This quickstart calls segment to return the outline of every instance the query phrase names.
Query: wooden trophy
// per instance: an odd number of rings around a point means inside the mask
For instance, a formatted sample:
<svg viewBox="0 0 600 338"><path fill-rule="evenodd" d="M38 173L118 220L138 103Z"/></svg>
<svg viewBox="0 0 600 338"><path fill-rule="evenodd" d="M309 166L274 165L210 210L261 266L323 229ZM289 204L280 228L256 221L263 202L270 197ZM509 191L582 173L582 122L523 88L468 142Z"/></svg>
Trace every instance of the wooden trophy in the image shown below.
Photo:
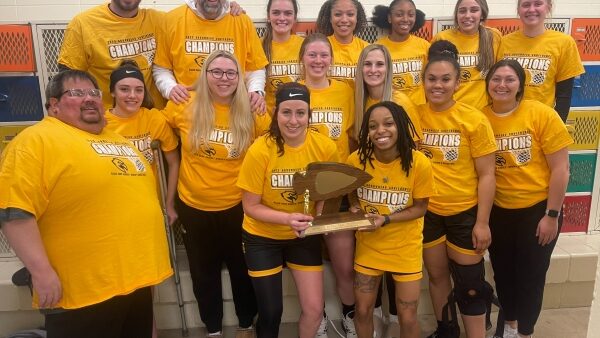
<svg viewBox="0 0 600 338"><path fill-rule="evenodd" d="M333 162L315 162L308 164L306 171L295 173L293 177L293 187L296 193L304 196L304 213L309 214L309 203L311 199L315 201L325 201L326 205L329 200L334 207L324 208L323 215L315 217L308 228L304 231L303 235L314 235L339 231L363 229L375 226L371 220L365 217L363 213L339 212L339 203L343 196L350 193L370 180L372 176L364 171L349 165Z"/></svg>

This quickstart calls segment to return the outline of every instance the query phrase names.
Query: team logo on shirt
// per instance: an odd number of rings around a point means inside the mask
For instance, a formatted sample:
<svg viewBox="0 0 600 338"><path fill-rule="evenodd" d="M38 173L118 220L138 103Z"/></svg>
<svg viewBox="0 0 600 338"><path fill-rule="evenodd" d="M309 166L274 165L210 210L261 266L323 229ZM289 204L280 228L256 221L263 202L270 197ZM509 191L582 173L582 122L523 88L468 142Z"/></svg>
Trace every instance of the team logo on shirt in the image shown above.
<svg viewBox="0 0 600 338"><path fill-rule="evenodd" d="M460 72L460 80L464 82L470 81L473 77L472 70L478 66L479 60L479 53L466 53L464 54L458 54L458 61L461 69Z"/></svg>
<svg viewBox="0 0 600 338"><path fill-rule="evenodd" d="M398 59L392 61L392 67L394 76L392 81L394 86L400 89L407 87L407 82L404 76L411 76L413 86L419 85L421 81L421 74L423 66L423 63L421 59Z"/></svg>
<svg viewBox="0 0 600 338"><path fill-rule="evenodd" d="M110 158L112 163L119 172L112 172L111 175L125 175L129 176L134 175L144 175L146 171L146 167L131 144L119 144L106 141L91 141L90 144L91 148L101 157L105 157ZM129 165L126 163L130 163L135 170L135 172L131 172Z"/></svg>
<svg viewBox="0 0 600 338"><path fill-rule="evenodd" d="M294 204L298 201L298 196L293 187L293 176L297 171L301 171L303 169L278 169L276 168L272 170L270 178L271 186L271 190L281 190L280 194L281 198L286 202L282 204ZM275 201L273 202L281 204L281 202Z"/></svg>
<svg viewBox="0 0 600 338"><path fill-rule="evenodd" d="M148 65L152 64L154 59L156 47L156 40L153 34L149 34L140 37L117 40L112 40L108 41L108 53L113 60L127 59L131 59L141 55L146 59Z"/></svg>
<svg viewBox="0 0 600 338"><path fill-rule="evenodd" d="M369 206L368 211L365 207L365 211L379 214L377 206L388 208L389 213L394 213L406 208L410 197L410 191L401 188L395 189L391 189L390 187L366 185L357 189L357 194L358 198L361 202L361 204Z"/></svg>
<svg viewBox="0 0 600 338"><path fill-rule="evenodd" d="M336 140L341 137L342 133L343 115L342 109L338 107L321 107L313 110L311 116L311 128L316 131L319 131L318 126L321 125L325 125L328 131L327 136L334 140Z"/></svg>
<svg viewBox="0 0 600 338"><path fill-rule="evenodd" d="M522 132L514 133L507 135L497 135L496 138L497 147L498 149L496 153L496 166L500 168L505 167L519 167L528 164L532 159L531 155L532 137L527 130Z"/></svg>
<svg viewBox="0 0 600 338"><path fill-rule="evenodd" d="M515 60L520 63L527 73L529 73L529 78L528 85L539 86L543 84L546 78L547 71L548 71L551 65L551 60L550 56L544 55L512 55L505 58Z"/></svg>
<svg viewBox="0 0 600 338"><path fill-rule="evenodd" d="M434 155L437 153L441 153L441 162L456 162L459 157L459 148L461 141L461 134L457 131L447 131L435 132L429 131L427 132L423 131L423 139L420 146L420 151L424 153L429 158L435 161L437 157Z"/></svg>

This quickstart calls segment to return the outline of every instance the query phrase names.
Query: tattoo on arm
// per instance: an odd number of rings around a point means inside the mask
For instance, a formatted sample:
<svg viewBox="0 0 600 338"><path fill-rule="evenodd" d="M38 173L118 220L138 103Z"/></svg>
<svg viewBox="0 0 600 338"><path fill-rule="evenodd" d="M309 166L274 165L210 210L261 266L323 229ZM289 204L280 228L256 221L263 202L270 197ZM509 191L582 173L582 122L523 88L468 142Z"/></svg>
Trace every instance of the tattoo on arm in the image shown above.
<svg viewBox="0 0 600 338"><path fill-rule="evenodd" d="M354 282L354 289L364 293L370 293L377 292L378 285L381 278L380 276L370 276L366 275L356 272Z"/></svg>

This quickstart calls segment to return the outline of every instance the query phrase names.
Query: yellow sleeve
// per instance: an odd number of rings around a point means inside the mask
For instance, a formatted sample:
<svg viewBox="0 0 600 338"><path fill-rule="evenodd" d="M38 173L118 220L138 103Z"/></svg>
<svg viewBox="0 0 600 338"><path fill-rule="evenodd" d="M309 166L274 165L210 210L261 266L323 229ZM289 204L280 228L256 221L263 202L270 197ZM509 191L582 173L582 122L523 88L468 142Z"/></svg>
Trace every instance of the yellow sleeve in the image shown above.
<svg viewBox="0 0 600 338"><path fill-rule="evenodd" d="M170 51L171 51L173 38L169 38L170 34L168 33L170 32L169 28L177 26L170 20L174 20L174 16L170 12L165 14L160 22L160 29L156 29L156 37L157 45L155 53L154 64L167 69L173 69L172 57Z"/></svg>
<svg viewBox="0 0 600 338"><path fill-rule="evenodd" d="M177 104L170 100L169 100L165 108L160 111L165 119L168 125L173 129L179 129L179 121L185 109L188 105L188 103Z"/></svg>
<svg viewBox="0 0 600 338"><path fill-rule="evenodd" d="M413 168L415 176L413 190L413 199L427 198L435 195L434 179L433 175L433 171L431 163L427 158L418 151L413 151Z"/></svg>
<svg viewBox="0 0 600 338"><path fill-rule="evenodd" d="M4 209L9 208L16 208L24 210L33 214L37 220L43 214L47 207L49 198L47 193L52 189L43 182L43 165L40 161L40 157L29 152L29 148L36 148L40 145L30 144L23 144L16 139L4 151L0 160L0 185L2 188L0 194L0 208Z"/></svg>
<svg viewBox="0 0 600 338"><path fill-rule="evenodd" d="M569 36L565 36L565 43L563 46L562 50L558 56L559 60L557 70L556 78L556 82L560 82L579 75L585 72L576 44L573 38Z"/></svg>
<svg viewBox="0 0 600 338"><path fill-rule="evenodd" d="M407 95L399 91L393 91L393 101L403 107L412 123L415 128L417 135L413 136L413 141L418 141L423 139L422 127L421 126L420 119L417 106L413 102Z"/></svg>
<svg viewBox="0 0 600 338"><path fill-rule="evenodd" d="M87 55L85 51L86 50L82 35L82 24L78 17L75 17L68 25L65 32L64 38L58 58L58 63L72 69L82 70L84 71L88 69L90 65L88 64Z"/></svg>
<svg viewBox="0 0 600 338"><path fill-rule="evenodd" d="M253 24L251 20L248 16L245 15L247 28L246 26L247 37L246 42L248 45L246 61L245 70L248 71L252 71L259 70L265 68L268 63L266 56L262 47L260 39Z"/></svg>
<svg viewBox="0 0 600 338"><path fill-rule="evenodd" d="M246 191L259 195L263 194L264 183L269 159L268 152L266 145L267 140L265 135L263 137L257 140L249 149L244 159L239 172L239 176L236 185L240 188Z"/></svg>
<svg viewBox="0 0 600 338"><path fill-rule="evenodd" d="M255 115L255 124L254 122L255 130L255 138L259 138L258 137L263 135L269 131L271 122L271 118L269 114L266 113L262 115Z"/></svg>
<svg viewBox="0 0 600 338"><path fill-rule="evenodd" d="M164 152L168 152L173 150L177 148L179 141L173 130L170 126L166 120L165 116L159 110L153 109L148 112L152 117L152 126L155 130L152 135L155 139L159 139L161 142L161 148Z"/></svg>
<svg viewBox="0 0 600 338"><path fill-rule="evenodd" d="M475 129L471 132L469 136L471 145L471 154L473 158L480 157L495 152L497 148L494 135L493 130L489 121L483 114L478 111L477 113L482 116L479 122L475 124Z"/></svg>
<svg viewBox="0 0 600 338"><path fill-rule="evenodd" d="M547 155L555 152L568 146L574 142L567 130L565 125L562 121L557 113L551 108L535 101L538 110L539 108L543 114L536 114L538 126L536 126L536 134L539 139L543 153Z"/></svg>

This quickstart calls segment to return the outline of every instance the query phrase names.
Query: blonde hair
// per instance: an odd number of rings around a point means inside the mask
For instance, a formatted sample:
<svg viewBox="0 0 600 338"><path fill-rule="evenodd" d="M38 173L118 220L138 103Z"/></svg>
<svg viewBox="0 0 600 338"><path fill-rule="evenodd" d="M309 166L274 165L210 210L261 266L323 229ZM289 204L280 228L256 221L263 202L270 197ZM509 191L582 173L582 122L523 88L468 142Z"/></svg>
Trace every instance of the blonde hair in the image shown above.
<svg viewBox="0 0 600 338"><path fill-rule="evenodd" d="M380 50L384 56L386 71L384 81L382 101L391 101L393 89L392 84L393 72L391 56L388 50L385 46L378 44L371 44L364 48L361 53L356 67L355 88L355 119L353 135L356 139L358 137L362 123L363 116L365 112L365 107L367 99L369 96L368 88L365 84L363 70L365 61L369 53L376 50Z"/></svg>
<svg viewBox="0 0 600 338"><path fill-rule="evenodd" d="M243 75L238 62L234 55L225 51L215 51L207 57L204 63L198 79L195 84L196 97L188 107L191 118L191 125L189 137L192 148L196 152L202 149L205 150L210 150L209 142L210 136L214 128L215 116L215 112L213 104L213 95L209 89L207 77L210 64L217 58L226 58L232 60L237 68L238 76L238 82L231 101L229 112L229 127L232 133L233 145L239 153L244 152L250 145L254 137L254 116L251 110L248 93L243 80Z"/></svg>

